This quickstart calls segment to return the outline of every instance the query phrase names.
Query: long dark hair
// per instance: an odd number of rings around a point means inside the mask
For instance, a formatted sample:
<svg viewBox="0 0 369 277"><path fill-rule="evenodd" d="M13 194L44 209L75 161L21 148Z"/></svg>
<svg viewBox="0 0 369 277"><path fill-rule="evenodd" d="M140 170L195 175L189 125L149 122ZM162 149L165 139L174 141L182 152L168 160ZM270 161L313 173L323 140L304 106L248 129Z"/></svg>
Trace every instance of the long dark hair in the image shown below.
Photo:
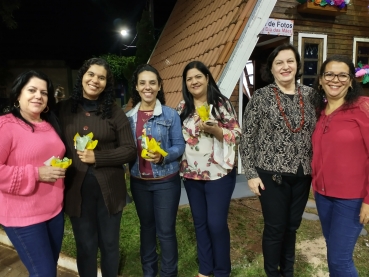
<svg viewBox="0 0 369 277"><path fill-rule="evenodd" d="M345 101L343 105L346 108L353 104L359 97L359 96L363 95L361 86L359 82L355 78L355 67L352 61L348 56L342 55L332 55L323 62L320 69L319 74L316 78L314 82L313 88L314 88L316 92L313 98L313 102L316 109L317 117L319 117L321 113L325 108L326 104L325 97L325 93L322 87L319 83L320 78L323 78L323 73L325 72L327 64L331 62L340 62L344 63L348 66L349 70L349 74L351 79L351 87L349 87L346 95L344 98Z"/></svg>
<svg viewBox="0 0 369 277"><path fill-rule="evenodd" d="M158 71L152 66L148 64L142 64L137 67L133 74L131 82L132 90L131 96L133 107L138 104L141 100L141 98L137 90L136 91L136 86L138 83L138 75L143 72L146 71L152 72L156 75L158 83L160 87L160 90L158 91L157 98L163 106L164 104L165 106L165 99L162 80Z"/></svg>
<svg viewBox="0 0 369 277"><path fill-rule="evenodd" d="M102 91L97 100L99 105L99 109L96 114L101 116L103 118L111 118L112 114L112 108L115 103L115 97L114 82L113 75L110 68L108 64L105 59L99 58L91 58L85 62L79 70L77 75L76 82L71 97L73 100L71 111L76 114L78 105L82 101L83 97L83 89L82 80L84 75L87 71L92 65L96 65L104 67L107 72L106 81L106 86L103 92Z"/></svg>
<svg viewBox="0 0 369 277"><path fill-rule="evenodd" d="M284 50L291 50L294 54L297 64L297 68L295 76L295 81L296 81L303 75L300 73L301 65L301 60L300 55L295 47L289 43L285 43L281 45L280 45L273 50L269 55L267 59L267 62L261 73L262 73L262 77L261 75L262 80L270 84L274 82L274 77L271 71L273 66L273 63L276 57L279 53L280 52Z"/></svg>
<svg viewBox="0 0 369 277"><path fill-rule="evenodd" d="M45 81L47 85L47 94L48 98L46 111L41 112L40 117L43 121L44 120L49 123L53 127L61 138L61 130L54 112L55 111L56 103L54 96L54 87L51 80L49 79L47 75L40 71L32 70L27 70L19 75L13 82L10 94L10 103L11 109L8 111L31 127L33 133L34 129L34 125L23 117L20 112L19 103L18 99L25 85L29 82L31 78L37 78Z"/></svg>
<svg viewBox="0 0 369 277"><path fill-rule="evenodd" d="M197 68L201 72L208 78L207 97L207 103L213 105L212 115L216 118L220 119L219 103L223 105L231 114L236 115L233 107L228 98L223 95L220 91L211 73L207 67L203 63L199 61L192 61L186 65L183 71L182 78L182 92L185 105L180 116L182 122L191 115L195 113L195 107L192 94L188 91L186 83L187 72L191 69Z"/></svg>

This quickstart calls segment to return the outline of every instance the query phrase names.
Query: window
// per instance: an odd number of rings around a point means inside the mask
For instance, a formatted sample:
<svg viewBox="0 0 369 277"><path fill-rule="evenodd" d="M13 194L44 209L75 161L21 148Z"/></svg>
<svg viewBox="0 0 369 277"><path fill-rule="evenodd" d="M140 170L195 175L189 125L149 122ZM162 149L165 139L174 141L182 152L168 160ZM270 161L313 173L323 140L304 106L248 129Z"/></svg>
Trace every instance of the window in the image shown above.
<svg viewBox="0 0 369 277"><path fill-rule="evenodd" d="M299 33L299 50L301 57L301 70L302 76L300 82L305 85L312 86L315 80L315 79L319 72L320 67L323 61L326 57L326 49L327 37L326 35L306 34Z"/></svg>
<svg viewBox="0 0 369 277"><path fill-rule="evenodd" d="M357 56L356 60L358 64L360 62L363 64L369 64L369 43L362 42L358 42L357 45Z"/></svg>
<svg viewBox="0 0 369 277"><path fill-rule="evenodd" d="M356 67L360 61L363 64L369 64L369 39L367 38L354 38L354 48L353 46L354 53L353 51L354 63Z"/></svg>
<svg viewBox="0 0 369 277"><path fill-rule="evenodd" d="M369 38L354 38L353 53L353 62L356 68L357 66L358 68L358 63L360 62L364 65L369 64ZM369 83L365 84L361 83L364 90L364 94L368 96L369 96Z"/></svg>

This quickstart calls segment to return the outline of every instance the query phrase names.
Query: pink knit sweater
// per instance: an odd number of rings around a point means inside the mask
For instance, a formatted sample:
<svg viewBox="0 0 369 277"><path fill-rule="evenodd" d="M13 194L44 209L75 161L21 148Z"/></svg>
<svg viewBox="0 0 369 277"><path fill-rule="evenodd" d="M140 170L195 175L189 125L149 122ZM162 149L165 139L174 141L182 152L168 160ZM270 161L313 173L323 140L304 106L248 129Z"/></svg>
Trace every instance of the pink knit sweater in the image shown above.
<svg viewBox="0 0 369 277"><path fill-rule="evenodd" d="M63 206L63 198L64 184L63 179L59 179L54 183L47 183L38 181L38 167L43 166L43 163L52 156L64 157L65 152L65 148L63 143L50 124L44 121L35 125L34 132L32 132L31 128L22 121L16 118L11 113L0 117L0 224L5 226L20 227L27 226L49 220L60 212Z"/></svg>

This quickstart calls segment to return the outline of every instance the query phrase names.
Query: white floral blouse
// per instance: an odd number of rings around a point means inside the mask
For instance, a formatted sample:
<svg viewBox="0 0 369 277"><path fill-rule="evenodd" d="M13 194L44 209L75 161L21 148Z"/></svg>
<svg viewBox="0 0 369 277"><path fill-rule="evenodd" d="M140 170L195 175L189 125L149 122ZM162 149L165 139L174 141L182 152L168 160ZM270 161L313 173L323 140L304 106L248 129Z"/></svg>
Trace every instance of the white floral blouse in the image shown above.
<svg viewBox="0 0 369 277"><path fill-rule="evenodd" d="M182 157L180 169L180 175L184 178L200 180L216 180L228 174L234 168L236 148L239 142L241 134L241 129L236 116L230 102L228 102L229 107L228 111L224 106L219 106L221 114L217 115L218 126L223 129L223 139L222 143L211 134L200 131L198 124L201 118L196 114L185 119L182 127L182 131L186 144L185 151ZM176 109L180 115L184 107L185 102L181 101ZM210 113L210 119L214 119Z"/></svg>

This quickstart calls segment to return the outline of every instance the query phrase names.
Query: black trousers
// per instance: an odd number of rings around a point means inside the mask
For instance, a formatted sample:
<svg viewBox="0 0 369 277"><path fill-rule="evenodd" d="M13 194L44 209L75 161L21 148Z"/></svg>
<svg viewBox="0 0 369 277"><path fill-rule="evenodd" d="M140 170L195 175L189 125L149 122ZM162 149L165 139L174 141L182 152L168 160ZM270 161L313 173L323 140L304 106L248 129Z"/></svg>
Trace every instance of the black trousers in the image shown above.
<svg viewBox="0 0 369 277"><path fill-rule="evenodd" d="M260 190L261 195L260 198L264 220L264 227L262 245L264 260L264 269L268 277L292 277L294 273L295 250L296 232L300 225L302 220L302 216L308 199L311 182L311 176L305 176L301 177L295 176L282 176L282 184L278 184L271 179L273 174L262 172L258 172L261 179L265 187L265 190Z"/></svg>
<svg viewBox="0 0 369 277"><path fill-rule="evenodd" d="M97 253L99 247L101 255L101 271L103 277L115 277L118 275L119 259L119 235L122 212L112 215L109 214L102 195L100 187L94 175L87 173L83 183L81 191L82 195L81 217L71 217L71 221L77 249L77 266L80 277L92 277L97 276Z"/></svg>

